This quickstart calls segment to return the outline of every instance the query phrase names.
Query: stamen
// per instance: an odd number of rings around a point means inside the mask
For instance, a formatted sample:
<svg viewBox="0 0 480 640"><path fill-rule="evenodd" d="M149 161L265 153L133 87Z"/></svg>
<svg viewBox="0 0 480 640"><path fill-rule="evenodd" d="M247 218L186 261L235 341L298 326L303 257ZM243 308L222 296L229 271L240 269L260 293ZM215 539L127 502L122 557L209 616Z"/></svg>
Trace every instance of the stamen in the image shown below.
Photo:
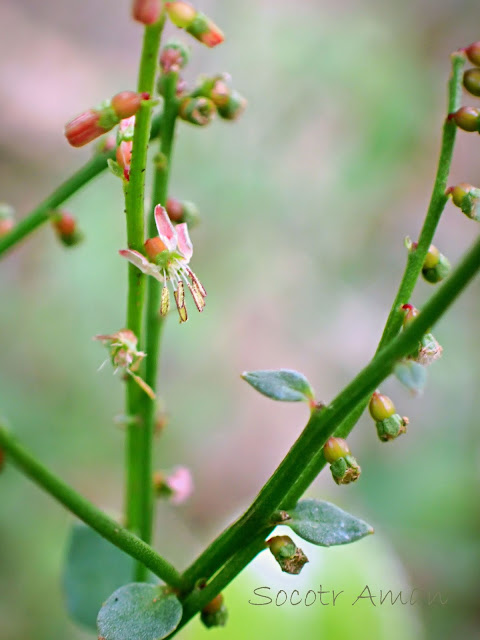
<svg viewBox="0 0 480 640"><path fill-rule="evenodd" d="M187 310L185 306L184 289L184 285L181 279L178 283L178 288L174 292L174 296L180 319L180 323L186 322L188 318L187 314Z"/></svg>
<svg viewBox="0 0 480 640"><path fill-rule="evenodd" d="M168 288L165 284L164 286L161 295L161 302L160 313L162 317L166 316L170 308L170 296Z"/></svg>
<svg viewBox="0 0 480 640"><path fill-rule="evenodd" d="M191 281L197 286L203 297L207 297L207 293L205 289L195 274L189 269L188 270L188 271Z"/></svg>
<svg viewBox="0 0 480 640"><path fill-rule="evenodd" d="M200 291L194 282L191 286L188 282L187 285L190 291L199 312L202 312L205 306L205 301Z"/></svg>

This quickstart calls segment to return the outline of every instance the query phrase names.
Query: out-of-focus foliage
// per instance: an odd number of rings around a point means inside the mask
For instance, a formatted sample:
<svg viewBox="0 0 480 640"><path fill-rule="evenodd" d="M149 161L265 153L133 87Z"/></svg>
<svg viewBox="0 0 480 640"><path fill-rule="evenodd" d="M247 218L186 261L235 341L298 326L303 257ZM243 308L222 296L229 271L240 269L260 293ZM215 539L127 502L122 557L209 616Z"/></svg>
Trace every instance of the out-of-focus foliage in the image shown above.
<svg viewBox="0 0 480 640"><path fill-rule="evenodd" d="M182 568L248 504L290 446L308 417L305 406L274 403L251 391L238 375L245 370L289 368L304 372L322 400L328 401L368 361L374 350L404 264L403 236L416 237L430 193L439 143L450 51L480 38L476 3L454 0L411 2L224 2L205 0L201 6L226 31L227 42L212 52L195 47L187 79L201 72L230 71L236 88L249 99L249 108L236 124L217 122L203 131L180 124L171 195L198 203L204 222L192 233L195 249L192 263L209 293L207 310L180 327L173 316L166 327L161 392L170 421L155 450L159 469L185 463L193 468L197 491L185 507L159 506L157 546L167 558ZM354 434L352 447L364 473L358 483L348 488L336 486L325 472L310 492L366 519L378 534L347 549L307 549L310 560L300 579L280 576L262 556L226 593L230 619L222 637L263 638L267 629L284 638L287 627L300 637L345 638L365 627L373 638L472 638L478 628L478 568L480 561L480 516L474 491L478 485L479 433L476 416L479 290L476 283L435 329L444 357L431 367L424 396L413 400L394 379L383 385L401 413L411 418L407 436L386 445L378 441L373 423L367 416ZM1 330L0 410L12 423L24 443L44 461L101 507L122 510L123 431L112 420L123 411L123 386L107 367L97 372L105 354L91 336L120 329L124 325L126 268L116 252L125 245L122 196L116 179L106 174L69 203L87 239L80 247L64 251L49 228L43 228L0 264ZM129 2L4 1L0 9L2 109L0 199L13 203L22 215L89 156L89 150L72 151L62 139L63 124L77 113L122 89L134 88L142 29L129 20ZM0 567L0 640L80 640L92 638L68 621L61 595L61 572L71 517L12 468L1 476ZM317 590L319 581L350 594L367 584L376 590L419 588L448 595L446 606L346 606L289 609L248 605L253 588L265 584ZM449 204L434 244L455 264L478 228ZM480 141L476 135L461 134L451 181L478 183ZM413 302L419 307L434 287L420 282ZM206 634L196 621L179 634L186 639Z"/></svg>

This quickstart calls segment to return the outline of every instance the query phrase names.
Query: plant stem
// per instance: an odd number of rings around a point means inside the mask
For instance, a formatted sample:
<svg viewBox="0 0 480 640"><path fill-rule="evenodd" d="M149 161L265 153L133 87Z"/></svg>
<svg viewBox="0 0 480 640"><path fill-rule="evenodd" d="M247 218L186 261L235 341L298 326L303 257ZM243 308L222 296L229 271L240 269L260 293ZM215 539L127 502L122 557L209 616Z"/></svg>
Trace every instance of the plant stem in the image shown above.
<svg viewBox="0 0 480 640"><path fill-rule="evenodd" d="M419 277L427 254L448 198L445 193L452 160L456 134L456 124L447 118L444 123L441 148L434 185L431 197L416 249L409 251L405 268L397 293L391 307L382 336L377 349L377 353L398 334L403 320L402 305L409 302ZM316 455L298 477L285 500L284 506L292 506L304 493L326 464L323 454L323 450L319 450ZM456 52L451 57L452 69L448 87L447 114L454 112L460 107L462 91L462 74L465 58L464 53ZM337 437L346 438L359 420L370 399L370 394L362 399L349 415L341 423L334 432Z"/></svg>
<svg viewBox="0 0 480 640"><path fill-rule="evenodd" d="M53 474L20 445L4 426L0 425L0 444L13 463L31 479L85 523L110 542L137 560L168 584L177 588L181 585L180 575L172 565L136 536L113 520L59 478Z"/></svg>
<svg viewBox="0 0 480 640"><path fill-rule="evenodd" d="M144 425L141 421L141 407L147 396L131 377L126 382L126 413L129 418L126 449L127 458L126 505L127 527L143 538L148 537L148 517L144 509L145 493L150 491L151 477L146 487L143 469L144 460L143 455ZM143 253L144 235L144 201L146 162L151 123L151 103L144 101L136 115L133 142L130 178L125 190L125 197L128 247ZM145 28L137 88L139 93L146 92L153 95L160 41L164 23L164 18L158 23ZM128 269L127 326L137 337L141 345L142 322L145 288L145 275L130 263ZM138 564L136 570L136 579L140 581L147 579L144 565Z"/></svg>
<svg viewBox="0 0 480 640"><path fill-rule="evenodd" d="M416 319L376 355L372 360L336 398L324 409L314 411L304 430L275 472L264 486L251 506L241 518L216 539L197 560L182 574L186 586L191 588L200 577L209 578L224 564L233 553L258 534L261 529L267 526L270 515L283 504L298 476L298 470L308 465L335 430L337 425L349 414L366 395L371 393L391 372L396 362L411 353L422 337L437 321L480 269L480 238L450 276L430 299Z"/></svg>
<svg viewBox="0 0 480 640"><path fill-rule="evenodd" d="M155 170L152 198L152 205L148 223L148 237L155 237L158 233L154 217L155 204L166 205L169 176L176 119L178 110L176 96L177 74L169 74L165 76L163 124L161 143L161 157ZM153 467L153 439L155 427L156 402L147 396L143 402L141 410L142 432L143 436L141 448L143 479L142 509L144 514L144 520L143 539L150 543L153 531L153 516L154 498L152 481ZM156 391L160 344L164 320L159 313L161 289L160 283L155 278L147 278L146 328L145 349L147 356L145 363L145 382Z"/></svg>
<svg viewBox="0 0 480 640"><path fill-rule="evenodd" d="M16 224L10 232L0 239L0 257L40 226L50 220L50 212L58 207L107 168L107 160L115 158L115 150L105 153L98 153L63 183L24 218ZM152 122L151 137L158 136L161 126L161 115L157 115Z"/></svg>

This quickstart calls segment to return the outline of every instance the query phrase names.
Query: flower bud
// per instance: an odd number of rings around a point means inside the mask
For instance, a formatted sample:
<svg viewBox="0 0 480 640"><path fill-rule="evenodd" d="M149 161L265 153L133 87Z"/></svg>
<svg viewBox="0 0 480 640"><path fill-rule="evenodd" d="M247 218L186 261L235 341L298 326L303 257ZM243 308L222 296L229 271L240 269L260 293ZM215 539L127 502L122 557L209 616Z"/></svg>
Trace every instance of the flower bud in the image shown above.
<svg viewBox="0 0 480 640"><path fill-rule="evenodd" d="M344 439L335 437L330 437L327 441L324 446L323 451L325 459L328 463L333 463L338 459L350 454L350 450L347 443Z"/></svg>
<svg viewBox="0 0 480 640"><path fill-rule="evenodd" d="M304 566L308 561L308 559L300 548L296 547L294 541L288 536L276 536L269 539L266 544L269 547L272 554L278 563L282 571L294 575L299 574Z"/></svg>
<svg viewBox="0 0 480 640"><path fill-rule="evenodd" d="M453 119L458 127L463 130L469 132L478 131L480 124L480 111L477 109L472 107L464 106L454 113L448 115L448 119Z"/></svg>
<svg viewBox="0 0 480 640"><path fill-rule="evenodd" d="M124 171L124 177L128 180L129 175L132 153L133 143L130 139L130 141L121 141L116 150L116 160L118 164Z"/></svg>
<svg viewBox="0 0 480 640"><path fill-rule="evenodd" d="M372 418L376 421L380 421L388 418L395 413L395 406L392 400L388 396L384 395L377 391L373 393L373 394L370 400L369 407L369 411Z"/></svg>
<svg viewBox="0 0 480 640"><path fill-rule="evenodd" d="M425 259L422 269L422 275L427 282L434 284L443 280L449 273L451 266L449 260L433 245L431 245Z"/></svg>
<svg viewBox="0 0 480 640"><path fill-rule="evenodd" d="M228 612L224 604L224 599L222 594L218 594L201 612L201 620L206 627L209 628L217 626L225 626L228 618Z"/></svg>
<svg viewBox="0 0 480 640"><path fill-rule="evenodd" d="M155 493L158 497L162 497L170 499L173 504L180 504L187 500L193 492L193 480L189 469L185 467L176 467L170 475L167 475L162 472L155 472L153 478L153 485Z"/></svg>
<svg viewBox="0 0 480 640"><path fill-rule="evenodd" d="M404 304L401 308L404 312L403 327L405 328L411 324L415 319L418 316L419 312L413 305L409 304Z"/></svg>
<svg viewBox="0 0 480 640"><path fill-rule="evenodd" d="M480 66L480 41L479 41L472 44L465 49L465 53L472 64L477 65L475 66Z"/></svg>
<svg viewBox="0 0 480 640"><path fill-rule="evenodd" d="M232 90L229 96L226 104L218 107L218 113L221 118L232 121L237 119L244 111L247 105L247 101L237 90Z"/></svg>
<svg viewBox="0 0 480 640"><path fill-rule="evenodd" d="M211 100L203 97L188 97L181 101L179 109L179 116L183 120L199 126L204 126L210 123L216 111L215 106Z"/></svg>
<svg viewBox="0 0 480 640"><path fill-rule="evenodd" d="M203 14L197 13L194 20L186 27L186 31L202 43L211 48L216 46L224 41L224 34L212 20Z"/></svg>
<svg viewBox="0 0 480 640"><path fill-rule="evenodd" d="M349 484L358 480L361 473L361 468L354 457L348 454L343 457L341 457L334 461L330 466L330 471L335 482L339 485Z"/></svg>
<svg viewBox="0 0 480 640"><path fill-rule="evenodd" d="M161 18L162 12L162 0L133 0L132 15L133 19L145 25L155 24Z"/></svg>
<svg viewBox="0 0 480 640"><path fill-rule="evenodd" d="M468 217L476 221L480 221L480 189L466 183L461 183L446 191L451 193L453 203Z"/></svg>
<svg viewBox="0 0 480 640"><path fill-rule="evenodd" d="M138 111L141 105L142 101L148 100L150 96L148 93L139 93L131 91L124 91L115 95L111 100L111 105L117 117L121 120L134 116Z"/></svg>
<svg viewBox="0 0 480 640"><path fill-rule="evenodd" d="M161 52L160 59L160 66L163 73L168 73L173 72L178 73L188 63L190 55L190 51L182 42L172 41L165 45Z"/></svg>
<svg viewBox="0 0 480 640"><path fill-rule="evenodd" d="M76 220L72 215L65 211L56 211L51 214L52 223L59 239L65 246L73 246L82 241L83 237L82 233L78 229Z"/></svg>
<svg viewBox="0 0 480 640"><path fill-rule="evenodd" d="M171 221L175 223L179 223L186 222L189 229L190 229L197 225L200 220L200 217L198 209L194 203L189 201L180 201L173 198L168 198L166 205L166 209Z"/></svg>
<svg viewBox="0 0 480 640"><path fill-rule="evenodd" d="M227 83L229 78L228 74L220 74L212 77L206 76L200 76L199 83L191 94L193 96L202 96L211 99L215 106L219 106L226 105L231 91Z"/></svg>
<svg viewBox="0 0 480 640"><path fill-rule="evenodd" d="M402 417L398 414L394 413L394 414L382 420L377 421L376 424L377 433L379 438L382 442L390 441L395 439L400 435L406 432L406 428L409 422L407 417Z"/></svg>
<svg viewBox="0 0 480 640"><path fill-rule="evenodd" d="M65 135L70 145L74 147L80 147L86 145L110 129L104 128L99 124L101 114L97 111L90 109L75 118L65 125Z"/></svg>
<svg viewBox="0 0 480 640"><path fill-rule="evenodd" d="M197 11L194 7L187 3L182 1L176 1L172 2L166 2L165 7L171 21L179 28L186 28L193 22L197 14Z"/></svg>
<svg viewBox="0 0 480 640"><path fill-rule="evenodd" d="M472 68L465 71L463 77L463 84L466 90L470 93L475 96L480 96L480 69L476 68Z"/></svg>
<svg viewBox="0 0 480 640"><path fill-rule="evenodd" d="M4 203L0 203L0 238L4 236L10 232L13 228L15 223L14 218L15 211L11 205Z"/></svg>

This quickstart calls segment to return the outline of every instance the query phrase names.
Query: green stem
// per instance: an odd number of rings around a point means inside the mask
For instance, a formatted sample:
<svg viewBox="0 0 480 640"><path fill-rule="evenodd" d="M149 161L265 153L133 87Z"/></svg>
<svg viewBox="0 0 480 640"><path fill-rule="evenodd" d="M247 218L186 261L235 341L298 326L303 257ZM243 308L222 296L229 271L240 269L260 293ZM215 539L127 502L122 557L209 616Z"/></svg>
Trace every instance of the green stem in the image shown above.
<svg viewBox="0 0 480 640"><path fill-rule="evenodd" d="M371 394L380 383L390 374L395 363L413 351L421 338L438 320L480 269L480 238L450 276L431 298L412 324L375 355L373 359L327 407L313 412L304 430L280 465L262 489L252 505L243 516L220 536L187 570L183 576L186 586L192 588L195 581L201 577L208 578L220 568L232 554L250 540L263 528L267 526L270 515L283 504L301 469L308 465L335 430L337 426L357 405L367 394Z"/></svg>
<svg viewBox="0 0 480 640"><path fill-rule="evenodd" d="M126 380L126 413L129 418L126 449L127 458L126 505L127 527L139 535L142 539L149 538L149 517L145 510L146 494L150 493L151 477L145 484L144 463L144 425L141 420L141 408L147 397L132 378ZM136 115L133 142L130 178L125 190L127 233L128 248L142 252L145 238L144 221L144 199L146 164L151 125L151 102L144 102ZM163 19L158 23L145 28L137 88L139 92L153 93L161 35L164 23ZM128 269L127 326L137 337L141 341L145 287L145 275L130 263ZM136 579L141 581L146 579L146 571L143 565L137 564Z"/></svg>
<svg viewBox="0 0 480 640"><path fill-rule="evenodd" d="M397 335L401 327L403 316L401 306L409 302L419 277L427 254L448 198L446 192L456 136L456 124L447 118L444 123L441 148L434 185L426 216L420 233L416 250L409 251L406 266L396 295L391 307L382 336L377 349L377 353ZM294 504L303 494L325 466L326 462L321 449L298 477L286 498L285 504ZM465 58L463 53L455 52L452 56L452 72L449 80L447 108L448 114L454 112L460 107L462 92L462 74ZM349 415L341 423L335 431L337 437L346 438L359 420L370 399L370 394L362 399Z"/></svg>
<svg viewBox="0 0 480 640"><path fill-rule="evenodd" d="M24 218L7 234L0 239L0 257L40 226L50 220L50 212L56 209L107 168L107 160L115 158L115 149L107 153L98 153L47 197L33 210ZM151 137L158 137L161 126L161 114L152 120Z"/></svg>
<svg viewBox="0 0 480 640"><path fill-rule="evenodd" d="M155 170L152 198L152 205L148 225L148 237L158 236L154 215L154 211L156 204L166 205L170 169L176 119L178 110L176 96L177 74L169 74L165 79L163 122L161 145L161 158ZM142 536L147 542L151 541L153 530L153 517L154 497L152 481L153 467L153 439L155 427L156 402L146 396L143 402L141 413L141 420L143 425L142 456L143 485L142 506L144 517L144 527L142 531ZM159 313L161 289L160 283L155 278L147 278L146 328L145 349L147 356L145 363L145 380L152 389L156 390L161 336L165 321Z"/></svg>
<svg viewBox="0 0 480 640"><path fill-rule="evenodd" d="M113 544L137 560L168 584L176 588L181 586L181 577L173 566L139 538L110 518L95 506L47 469L19 444L6 428L0 425L0 444L11 461L31 479L85 523Z"/></svg>

